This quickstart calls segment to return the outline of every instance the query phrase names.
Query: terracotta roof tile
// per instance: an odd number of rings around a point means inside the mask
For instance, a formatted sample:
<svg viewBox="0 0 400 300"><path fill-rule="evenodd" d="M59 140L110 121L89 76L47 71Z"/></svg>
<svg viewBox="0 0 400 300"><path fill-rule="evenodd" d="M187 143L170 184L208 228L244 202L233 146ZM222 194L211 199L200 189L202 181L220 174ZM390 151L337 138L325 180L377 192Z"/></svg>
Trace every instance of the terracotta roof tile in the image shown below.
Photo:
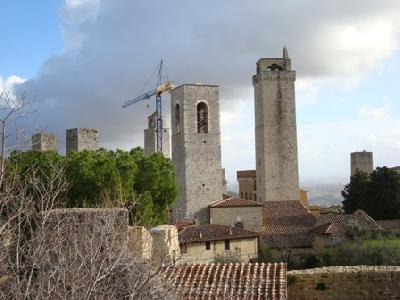
<svg viewBox="0 0 400 300"><path fill-rule="evenodd" d="M301 247L312 247L312 241L311 230L315 224L315 217L302 205L300 201L268 201L264 203L263 212L263 229L262 238L272 247L286 247L290 248Z"/></svg>
<svg viewBox="0 0 400 300"><path fill-rule="evenodd" d="M254 232L246 230L240 230L234 227L227 226L223 225L211 224L201 224L195 225L188 226L181 230L178 237L181 244L193 242L210 241L233 239L247 238L254 237L258 237L259 233Z"/></svg>
<svg viewBox="0 0 400 300"><path fill-rule="evenodd" d="M314 227L312 230L313 233L326 234L341 234L339 233L345 234L346 232L346 231L334 224L330 223L326 223L326 224L319 225Z"/></svg>
<svg viewBox="0 0 400 300"><path fill-rule="evenodd" d="M380 225L382 228L391 230L395 229L396 230L400 229L400 220L398 219L394 219L392 220L376 220L376 223Z"/></svg>
<svg viewBox="0 0 400 300"><path fill-rule="evenodd" d="M333 224L343 231L346 231L348 226L353 222L358 224L365 230L378 230L382 229L381 226L376 223L370 216L365 213L359 213L355 214L331 214L323 215L317 219L316 226L322 225L328 223Z"/></svg>
<svg viewBox="0 0 400 300"><path fill-rule="evenodd" d="M262 203L252 200L248 200L235 197L228 195L223 195L223 199L213 202L208 206L211 208L234 207L248 207L257 206L262 207L263 205Z"/></svg>
<svg viewBox="0 0 400 300"><path fill-rule="evenodd" d="M287 267L285 263L246 263L241 264L237 263L231 264L202 264L170 266L165 269L164 273L167 279L172 285L173 289L180 299L266 299L287 299Z"/></svg>

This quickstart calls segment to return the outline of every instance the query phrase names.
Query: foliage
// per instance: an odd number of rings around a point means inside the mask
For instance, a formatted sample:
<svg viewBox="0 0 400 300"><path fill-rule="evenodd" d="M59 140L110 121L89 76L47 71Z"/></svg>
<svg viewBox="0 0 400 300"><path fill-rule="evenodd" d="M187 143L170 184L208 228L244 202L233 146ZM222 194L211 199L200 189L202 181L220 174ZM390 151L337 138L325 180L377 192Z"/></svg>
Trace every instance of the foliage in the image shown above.
<svg viewBox="0 0 400 300"><path fill-rule="evenodd" d="M148 226L164 223L167 209L173 204L178 195L178 187L176 183L172 161L157 153L150 156L145 156L142 149L136 148L130 151L117 150L112 152L104 149L93 151L70 152L65 158L53 151L44 152L36 151L18 152L14 151L8 159L6 172L15 172L23 176L32 165L40 169L42 174L49 176L54 165L65 168L64 176L69 181L65 207L96 207L103 206L104 194L107 194L108 206L122 206L128 208L129 212L130 223L142 224Z"/></svg>
<svg viewBox="0 0 400 300"><path fill-rule="evenodd" d="M363 172L359 172L352 176L349 184L347 184L342 192L344 198L343 207L346 213L352 213L358 209L362 209L375 219L379 220L384 219L395 219L400 218L400 174L390 168L384 167L378 167L369 175Z"/></svg>

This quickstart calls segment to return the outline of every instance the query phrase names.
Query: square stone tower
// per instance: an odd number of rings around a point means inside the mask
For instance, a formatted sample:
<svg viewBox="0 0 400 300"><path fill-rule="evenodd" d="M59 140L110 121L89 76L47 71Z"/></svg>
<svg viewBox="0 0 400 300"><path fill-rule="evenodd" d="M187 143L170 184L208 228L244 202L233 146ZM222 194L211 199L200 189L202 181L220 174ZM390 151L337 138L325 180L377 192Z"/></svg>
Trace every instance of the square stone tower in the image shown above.
<svg viewBox="0 0 400 300"><path fill-rule="evenodd" d="M148 117L148 129L144 129L144 151L146 155L151 155L157 151L157 137L156 132L157 116L157 112L155 112ZM170 158L170 132L169 128L163 128L163 132L162 141L163 147L162 151L165 157ZM166 124L164 115L163 117L163 124Z"/></svg>
<svg viewBox="0 0 400 300"><path fill-rule="evenodd" d="M58 143L56 135L48 133L38 133L32 135L31 140L32 146L32 150L41 151L53 151L58 152Z"/></svg>
<svg viewBox="0 0 400 300"><path fill-rule="evenodd" d="M97 129L87 128L76 128L72 129L66 129L66 152L67 154L72 151L76 151L77 152L85 150L99 150L99 132Z"/></svg>
<svg viewBox="0 0 400 300"><path fill-rule="evenodd" d="M267 201L288 200L299 200L299 186L296 117L295 100L295 82L296 76L295 71L291 71L291 61L285 46L283 50L283 58L263 58L257 61L257 74L253 76L253 81L255 96L255 127L256 149L256 170L257 200L263 202Z"/></svg>
<svg viewBox="0 0 400 300"><path fill-rule="evenodd" d="M214 201L222 199L221 147L220 130L219 97L219 87L214 85L185 84L171 91L172 158L180 191L180 195L172 210L173 222L180 219L197 217L201 223L208 223L208 204Z"/></svg>

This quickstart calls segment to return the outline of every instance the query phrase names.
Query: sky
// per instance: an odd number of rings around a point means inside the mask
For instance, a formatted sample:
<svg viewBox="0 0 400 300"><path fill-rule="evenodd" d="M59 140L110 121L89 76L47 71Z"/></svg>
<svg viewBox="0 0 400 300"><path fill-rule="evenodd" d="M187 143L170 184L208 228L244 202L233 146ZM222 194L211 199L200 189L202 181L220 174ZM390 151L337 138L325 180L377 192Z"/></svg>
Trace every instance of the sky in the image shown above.
<svg viewBox="0 0 400 300"><path fill-rule="evenodd" d="M251 77L256 71L256 61L262 57L278 57L282 55L283 44L287 46L293 69L297 71L296 98L300 180L301 184L320 183L343 183L348 181L350 170L350 152L363 150L374 151L374 166L400 166L400 92L398 85L400 62L400 1L352 0L322 1L316 0L254 1L224 0L183 1L81 0L44 0L38 1L0 0L2 27L2 45L0 49L0 89L6 89L17 98L23 94L37 103L37 111L22 121L27 130L45 130L57 134L63 147L66 129L74 127L99 127L102 146L112 149L117 148L129 149L135 146L143 146L143 131L147 125L146 119L154 110L154 101L147 101L125 109L121 109L122 102L137 95L141 92L160 59L164 59L164 77L179 84L198 82L220 85L222 150L222 163L225 168L228 181L235 182L237 169L254 169L255 144L254 137L254 103ZM167 95L163 101L166 115L169 120L169 99ZM145 88L154 89L155 82L151 81Z"/></svg>

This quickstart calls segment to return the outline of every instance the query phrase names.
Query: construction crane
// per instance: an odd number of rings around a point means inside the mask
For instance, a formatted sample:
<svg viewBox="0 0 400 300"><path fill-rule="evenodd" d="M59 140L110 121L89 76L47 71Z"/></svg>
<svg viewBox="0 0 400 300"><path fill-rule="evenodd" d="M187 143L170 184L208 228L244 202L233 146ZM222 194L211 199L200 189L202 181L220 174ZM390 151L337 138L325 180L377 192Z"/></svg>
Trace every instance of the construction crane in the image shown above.
<svg viewBox="0 0 400 300"><path fill-rule="evenodd" d="M156 96L156 111L157 117L156 132L157 152L163 152L163 128L162 111L162 107L161 94L165 92L173 89L176 87L174 81L167 81L162 84L162 74L163 60L161 60L159 66L158 73L157 84L156 88L141 95L127 101L123 103L123 108L127 107L140 101L149 99L154 96Z"/></svg>

